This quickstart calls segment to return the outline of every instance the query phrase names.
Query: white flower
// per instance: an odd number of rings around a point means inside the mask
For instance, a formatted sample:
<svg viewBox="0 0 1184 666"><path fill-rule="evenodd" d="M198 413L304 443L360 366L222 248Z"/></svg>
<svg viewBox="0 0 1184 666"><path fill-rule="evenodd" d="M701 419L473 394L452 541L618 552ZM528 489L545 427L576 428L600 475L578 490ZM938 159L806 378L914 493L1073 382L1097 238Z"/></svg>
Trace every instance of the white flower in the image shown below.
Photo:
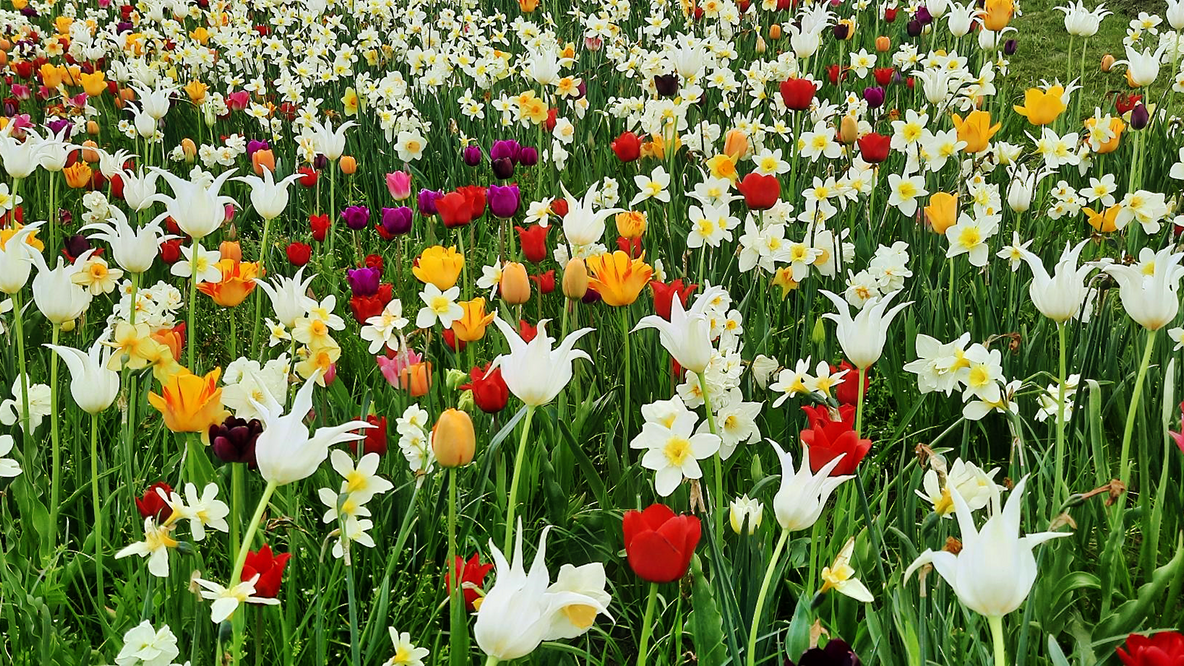
<svg viewBox="0 0 1184 666"><path fill-rule="evenodd" d="M841 454L827 463L815 475L811 472L809 446L803 446L802 464L798 469L794 468L792 454L782 450L777 443L770 441L777 453L782 468L781 485L774 499L774 512L782 530L797 531L811 528L820 516L827 500L833 491L852 476L829 476L846 454Z"/></svg>
<svg viewBox="0 0 1184 666"><path fill-rule="evenodd" d="M51 391L49 386L44 384L33 384L26 378L28 410L28 424L30 433L36 430L46 416L52 412L51 405ZM22 385L22 376L18 375L13 384L12 392L13 398L4 400L0 405L0 422L7 426L15 424L23 418L23 411L24 399Z"/></svg>
<svg viewBox="0 0 1184 666"><path fill-rule="evenodd" d="M391 300L380 314L366 319L366 325L361 328L360 337L370 343L368 353L373 354L378 353L384 346L392 350L397 350L399 346L395 337L396 332L401 330L407 326L409 322L402 314L402 305L400 300L396 298Z"/></svg>
<svg viewBox="0 0 1184 666"><path fill-rule="evenodd" d="M198 578L194 581L202 588L201 595L204 599L212 600L211 611L211 618L215 625L229 619L242 603L252 603L268 605L279 605L280 601L274 598L255 597L255 584L259 579L260 575L256 573L250 580L244 581L227 588L215 582Z"/></svg>
<svg viewBox="0 0 1184 666"><path fill-rule="evenodd" d="M424 666L424 659L430 654L429 649L418 647L412 643L410 632L398 632L393 626L388 629L395 653L391 658L384 662L383 666Z"/></svg>
<svg viewBox="0 0 1184 666"><path fill-rule="evenodd" d="M13 450L14 440L11 435L0 435L0 478L11 478L20 475L22 471L18 462L6 456Z"/></svg>
<svg viewBox="0 0 1184 666"><path fill-rule="evenodd" d="M823 567L821 574L824 583L819 592L824 593L832 589L844 595L865 603L871 603L875 598L862 582L855 578L855 572L849 563L852 556L855 543L855 537L850 537L832 564L828 567Z"/></svg>
<svg viewBox="0 0 1184 666"><path fill-rule="evenodd" d="M946 472L944 459L940 456L934 456L931 460L931 467L926 473L923 479L924 493L920 489L915 491L918 496L932 504L936 513L943 518L951 518L955 508L950 489L956 489L972 512L986 507L990 496L989 486L995 485L998 490L1004 489L993 482L1000 468L992 468L989 472L985 472L971 462L965 462L959 457Z"/></svg>
<svg viewBox="0 0 1184 666"><path fill-rule="evenodd" d="M925 188L924 178L919 175L907 175L903 177L896 174L890 174L888 179L891 194L888 200L889 205L897 207L900 212L907 216L911 216L916 212L918 204L917 199L929 193Z"/></svg>
<svg viewBox="0 0 1184 666"><path fill-rule="evenodd" d="M225 503L216 499L219 490L216 483L209 482L199 497L196 487L193 483L186 483L185 488L186 501L182 501L181 496L174 491L168 499L168 503L178 519L185 519L189 521L191 533L195 541L201 542L205 537L205 527L208 526L223 532L229 532L229 526L226 519L230 511Z"/></svg>
<svg viewBox="0 0 1184 666"><path fill-rule="evenodd" d="M176 637L166 624L158 630L153 629L149 620L145 620L128 631L123 635L123 646L115 660L116 666L169 666L180 653Z"/></svg>
<svg viewBox="0 0 1184 666"><path fill-rule="evenodd" d="M509 353L500 355L492 362L489 371L501 366L503 379L511 393L528 405L535 406L547 404L556 397L571 380L573 362L577 359L592 360L584 350L574 349L575 342L592 331L592 328L583 328L571 333L553 350L551 345L556 341L546 333L547 318L539 321L535 338L529 343L525 342L512 327L497 316L493 321L505 338L510 349Z"/></svg>
<svg viewBox="0 0 1184 666"><path fill-rule="evenodd" d="M670 176L665 170L663 166L659 164L648 177L644 174L635 176L634 180L640 191L630 202L630 206L635 206L639 203L651 199L664 202L670 202L670 193L668 189L670 182Z"/></svg>
<svg viewBox="0 0 1184 666"><path fill-rule="evenodd" d="M745 524L747 524L747 532L751 536L761 524L763 516L763 505L759 500L749 498L746 494L733 500L729 506L729 522L734 532L741 534Z"/></svg>
<svg viewBox="0 0 1184 666"><path fill-rule="evenodd" d="M710 457L719 451L720 439L717 435L702 432L695 434L695 427L699 416L683 407L679 412L676 405L676 414L669 424L647 421L640 432L630 443L630 449L647 449L641 460L642 467L655 471L655 489L660 496L665 497L673 493L684 479L701 479L703 474L698 461ZM676 396L679 405L683 405L682 399Z"/></svg>
<svg viewBox="0 0 1184 666"><path fill-rule="evenodd" d="M158 527L152 517L145 518L144 525L145 536L143 541L134 543L122 549L116 553L115 558L120 559L133 555L148 559L148 569L151 574L160 578L167 578L169 574L169 566L168 553L169 549L177 547L178 543L170 534L171 527Z"/></svg>
<svg viewBox="0 0 1184 666"><path fill-rule="evenodd" d="M380 460L379 454L373 452L363 455L358 461L356 465L351 457L344 451L340 449L334 449L330 455L330 462L332 466L344 479L341 488L341 493L349 493L352 498L360 504L366 504L374 495L387 492L395 487L390 481L377 475L377 471Z"/></svg>
<svg viewBox="0 0 1184 666"><path fill-rule="evenodd" d="M222 272L218 265L222 255L217 251L208 250L199 246L183 246L179 249L184 257L172 264L170 271L173 276L188 278L192 276L195 266L198 284L207 282L218 283L222 278ZM194 259L194 247L198 248L196 263Z"/></svg>
<svg viewBox="0 0 1184 666"><path fill-rule="evenodd" d="M999 215L989 215L972 217L962 212L957 223L946 229L945 236L950 245L946 255L948 259L967 253L969 262L976 267L984 267L988 260L988 251L987 240L998 231Z"/></svg>
<svg viewBox="0 0 1184 666"><path fill-rule="evenodd" d="M913 301L904 302L889 308L889 305L898 292L893 292L882 298L873 299L852 319L847 302L836 294L822 289L820 293L828 298L836 307L838 313L827 313L822 316L836 323L836 335L846 357L856 368L867 369L879 359L886 341L887 330L895 316Z"/></svg>
<svg viewBox="0 0 1184 666"><path fill-rule="evenodd" d="M450 329L455 320L460 319L464 316L464 309L455 301L460 293L459 287L455 286L443 291L431 283L426 283L420 297L425 305L419 310L416 321L417 328L425 329L430 328L438 321L443 329Z"/></svg>

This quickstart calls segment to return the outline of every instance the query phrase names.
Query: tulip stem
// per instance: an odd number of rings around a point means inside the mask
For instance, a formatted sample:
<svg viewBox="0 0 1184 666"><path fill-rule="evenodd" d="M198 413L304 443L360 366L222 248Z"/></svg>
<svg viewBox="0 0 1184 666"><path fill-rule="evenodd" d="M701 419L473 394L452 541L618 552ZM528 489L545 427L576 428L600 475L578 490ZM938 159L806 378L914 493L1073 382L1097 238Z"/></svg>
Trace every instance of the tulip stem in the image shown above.
<svg viewBox="0 0 1184 666"><path fill-rule="evenodd" d="M1057 421L1056 440L1054 453L1056 474L1056 489L1054 495L1053 507L1059 507L1068 496L1068 489L1064 478L1065 430L1065 386L1067 370L1066 332L1064 322L1057 324L1059 343L1059 368Z"/></svg>
<svg viewBox="0 0 1184 666"><path fill-rule="evenodd" d="M994 651L994 662L995 666L1006 666L1005 645L1003 625L1003 618L1000 616L991 616L987 618L992 635Z"/></svg>
<svg viewBox="0 0 1184 666"><path fill-rule="evenodd" d="M50 357L51 418L52 462L50 519L49 552L51 557L56 547L58 532L58 522L60 487L60 443L58 397L58 354L51 352ZM57 323L52 325L52 342L54 346L58 345L60 333L60 327Z"/></svg>
<svg viewBox="0 0 1184 666"><path fill-rule="evenodd" d="M461 664L466 662L461 632L466 630L461 596L461 567L457 566L456 530L457 522L457 468L453 466L448 469L449 498L448 513L448 565L451 583L449 597L450 619L449 641L450 645L450 663Z"/></svg>
<svg viewBox="0 0 1184 666"><path fill-rule="evenodd" d="M723 483L722 455L718 450L714 456L715 476L715 498L713 514L713 522L717 541L723 539L723 518L725 506ZM718 437L714 415L708 392L705 374L701 372L697 374L702 395L710 432Z"/></svg>
<svg viewBox="0 0 1184 666"><path fill-rule="evenodd" d="M92 496L94 516L94 529L97 597L100 613L105 606L104 593L103 541L103 516L98 485L99 472L98 465L99 460L97 443L98 419L98 413L91 413L90 463Z"/></svg>
<svg viewBox="0 0 1184 666"><path fill-rule="evenodd" d="M858 392L855 430L856 435L861 438L863 437L863 431L862 426L865 389L865 369L861 368L857 369Z"/></svg>
<svg viewBox="0 0 1184 666"><path fill-rule="evenodd" d="M506 512L507 517L503 552L509 552L513 543L514 521L516 510L516 500L523 462L525 455L525 449L527 438L536 408L536 405L528 405L514 463L514 469L508 499Z"/></svg>
<svg viewBox="0 0 1184 666"><path fill-rule="evenodd" d="M783 529L774 550L766 571L757 599L750 628L747 652L747 666L756 666L756 648L762 611L780 556L786 545L790 531Z"/></svg>
<svg viewBox="0 0 1184 666"><path fill-rule="evenodd" d="M27 365L25 357L25 344L23 332L23 313L19 290L12 295L16 343L20 377L21 399L21 430L23 434L26 464L31 464L35 445L29 428L30 423L28 393L28 382Z"/></svg>
<svg viewBox="0 0 1184 666"><path fill-rule="evenodd" d="M629 341L628 306L622 306L620 311L623 335L624 363L624 401L622 405L622 435L621 470L626 469L629 465L629 436L628 427L630 404L630 365L631 357Z"/></svg>
<svg viewBox="0 0 1184 666"><path fill-rule="evenodd" d="M485 666L494 666L500 661L494 656L490 654L485 662Z"/></svg>
<svg viewBox="0 0 1184 666"><path fill-rule="evenodd" d="M244 497L244 473L243 468L246 463L231 463L231 489L232 497L230 510L232 514L229 521L230 533L230 550L231 556L237 556L241 543L240 538L241 522Z"/></svg>
<svg viewBox="0 0 1184 666"><path fill-rule="evenodd" d="M1135 419L1141 398L1143 384L1147 373L1158 330L1149 330L1140 367L1135 382L1127 415L1121 448L1120 463L1120 479L1124 486L1129 483L1130 468L1129 453ZM1121 507L1125 502L1115 504Z"/></svg>
<svg viewBox="0 0 1184 666"><path fill-rule="evenodd" d="M241 581L241 574L244 567L246 558L256 532L272 495L278 486L277 482L269 481L258 503L254 514L244 534L235 563L233 573L229 582L230 587L237 584Z"/></svg>
<svg viewBox="0 0 1184 666"><path fill-rule="evenodd" d="M198 277L198 259L202 249L200 239L194 238L191 250L191 275L189 299L189 305L186 334L187 338L187 364L190 372L195 372L194 357L196 338L194 327L194 320L196 304L196 296ZM133 311L135 306L134 301L131 305Z"/></svg>
<svg viewBox="0 0 1184 666"><path fill-rule="evenodd" d="M638 646L638 651L637 666L643 666L647 663L649 644L652 632L653 622L653 617L655 612L656 606L658 587L658 583L651 582L649 587L647 603L642 626L642 634Z"/></svg>
<svg viewBox="0 0 1184 666"><path fill-rule="evenodd" d="M261 321L262 305L265 295L261 290L255 290L255 313L251 341L250 356L255 357L260 352L258 335ZM266 262L271 219L265 219L259 255L259 275L260 279L266 279L267 273Z"/></svg>

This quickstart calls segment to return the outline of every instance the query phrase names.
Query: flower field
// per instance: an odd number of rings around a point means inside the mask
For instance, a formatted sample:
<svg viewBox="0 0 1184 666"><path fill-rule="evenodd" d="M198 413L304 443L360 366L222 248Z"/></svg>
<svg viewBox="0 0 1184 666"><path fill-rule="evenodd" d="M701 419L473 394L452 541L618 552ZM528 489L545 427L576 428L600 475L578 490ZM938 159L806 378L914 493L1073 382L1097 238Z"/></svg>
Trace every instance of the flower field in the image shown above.
<svg viewBox="0 0 1184 666"><path fill-rule="evenodd" d="M144 666L258 664L834 665L1184 666L1184 411L1180 282L1184 275L1184 0L1134 9L1082 3L1023 8L1058 28L1047 54L1026 46L1025 16L1015 0L245 0L5 0L0 11L0 332L0 664Z"/></svg>

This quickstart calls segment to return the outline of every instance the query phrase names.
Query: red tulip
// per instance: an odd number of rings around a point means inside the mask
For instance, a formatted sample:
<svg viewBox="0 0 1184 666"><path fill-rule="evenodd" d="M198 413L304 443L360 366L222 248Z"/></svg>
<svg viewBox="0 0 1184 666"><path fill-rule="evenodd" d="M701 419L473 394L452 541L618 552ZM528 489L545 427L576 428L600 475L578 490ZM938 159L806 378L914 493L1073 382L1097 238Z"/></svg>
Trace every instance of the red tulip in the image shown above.
<svg viewBox="0 0 1184 666"><path fill-rule="evenodd" d="M542 262L547 257L547 246L546 241L550 226L546 227L536 225L528 228L514 226L517 232L524 257L532 263Z"/></svg>
<svg viewBox="0 0 1184 666"><path fill-rule="evenodd" d="M366 320L372 317L380 315L392 298L392 288L390 284L384 283L379 285L378 291L372 295L368 296L352 295L350 301L350 307L355 318L361 325L365 325Z"/></svg>
<svg viewBox="0 0 1184 666"><path fill-rule="evenodd" d="M849 72L838 64L828 65L826 69L829 82L833 85L837 85L841 80L845 80L848 76Z"/></svg>
<svg viewBox="0 0 1184 666"><path fill-rule="evenodd" d="M557 123L558 109L553 107L548 110L547 120L543 123L545 128L548 133L553 132Z"/></svg>
<svg viewBox="0 0 1184 666"><path fill-rule="evenodd" d="M279 592L284 570L292 554L286 553L274 555L269 546L265 544L257 551L249 551L246 558L241 577L244 581L249 580L257 574L260 578L256 581L254 596L262 598L276 598Z"/></svg>
<svg viewBox="0 0 1184 666"><path fill-rule="evenodd" d="M523 340L525 342L530 343L537 335L537 326L531 324L524 319L519 321L519 335Z"/></svg>
<svg viewBox="0 0 1184 666"><path fill-rule="evenodd" d="M809 108L814 97L816 90L814 83L810 80L794 77L780 83L780 94L787 108L794 110L805 110Z"/></svg>
<svg viewBox="0 0 1184 666"><path fill-rule="evenodd" d="M163 261L168 264L172 264L178 261L181 257L181 244L183 239L177 238L161 242L160 249L160 255Z"/></svg>
<svg viewBox="0 0 1184 666"><path fill-rule="evenodd" d="M676 514L663 504L654 504L643 511L627 511L623 519L624 543L628 561L635 574L644 580L655 583L673 582L684 576L701 535L701 527L698 517Z"/></svg>
<svg viewBox="0 0 1184 666"><path fill-rule="evenodd" d="M1116 649L1119 660L1126 666L1184 666L1184 634L1172 631L1164 631L1149 637L1133 634L1128 636L1125 646L1125 650L1121 647Z"/></svg>
<svg viewBox="0 0 1184 666"><path fill-rule="evenodd" d="M873 75L878 85L885 87L890 86L895 74L895 68L893 67L873 68Z"/></svg>
<svg viewBox="0 0 1184 666"><path fill-rule="evenodd" d="M364 259L364 267L372 269L376 269L381 277L384 266L384 262L382 256L377 254L368 254Z"/></svg>
<svg viewBox="0 0 1184 666"><path fill-rule="evenodd" d="M630 131L626 131L611 143L611 148L621 162L630 162L638 159L640 155L641 142L638 136Z"/></svg>
<svg viewBox="0 0 1184 666"><path fill-rule="evenodd" d="M316 186L319 177L317 172L312 167L302 167L297 170L302 175L298 182L304 187L310 189Z"/></svg>
<svg viewBox="0 0 1184 666"><path fill-rule="evenodd" d="M858 370L845 359L837 367L832 364L830 370L832 375L846 369L847 373L835 388L836 399L843 405L857 405L859 389L858 382ZM864 393L865 397L870 383L869 369L864 371Z"/></svg>
<svg viewBox="0 0 1184 666"><path fill-rule="evenodd" d="M618 237L617 242L618 249L626 254L632 259L640 259L642 255L641 237L630 239L623 237Z"/></svg>
<svg viewBox="0 0 1184 666"><path fill-rule="evenodd" d="M310 245L298 242L292 242L287 246L286 251L287 257L291 264L298 267L306 265L310 259L312 249Z"/></svg>
<svg viewBox="0 0 1184 666"><path fill-rule="evenodd" d="M436 201L437 210L445 227L453 228L469 224L472 219L470 203L463 194L455 191L446 194Z"/></svg>
<svg viewBox="0 0 1184 666"><path fill-rule="evenodd" d="M552 200L550 206L550 210L556 215L562 219L567 215L569 208L568 204L565 198L560 197Z"/></svg>
<svg viewBox="0 0 1184 666"><path fill-rule="evenodd" d="M478 366L471 369L470 374L471 382L460 386L460 390L472 390L474 402L483 412L493 414L501 411L507 406L509 394L508 388L502 376L502 371L500 367L489 373L489 363L485 366Z"/></svg>
<svg viewBox="0 0 1184 666"><path fill-rule="evenodd" d="M489 571L493 569L493 564L481 564L479 553L475 553L466 563L460 556L456 557L452 572L445 572L446 591L451 594L451 582L452 574L457 574L462 584L462 594L464 598L467 610L471 612L475 610L474 603L481 595L478 590L484 586L484 580ZM470 589L464 586L467 583L479 589Z"/></svg>
<svg viewBox="0 0 1184 666"><path fill-rule="evenodd" d="M1128 112L1132 110L1142 101L1143 97L1142 95L1123 95L1119 94L1115 96L1115 105L1120 115Z"/></svg>
<svg viewBox="0 0 1184 666"><path fill-rule="evenodd" d="M464 196L469 206L470 220L476 220L483 216L486 210L487 196L487 188L474 185L459 187L456 191Z"/></svg>
<svg viewBox="0 0 1184 666"><path fill-rule="evenodd" d="M368 428L361 432L365 437L362 450L363 454L376 453L381 456L386 454L388 448L387 435L387 417L368 414L365 418L366 422L375 427ZM358 452L358 442L354 441L350 443L351 449L356 456Z"/></svg>
<svg viewBox="0 0 1184 666"><path fill-rule="evenodd" d="M171 511L170 507L157 491L158 489L163 490L166 495L170 494L172 490L168 484L163 482L157 482L147 488L142 498L136 498L135 503L142 519L152 517L158 524L169 517Z"/></svg>
<svg viewBox="0 0 1184 666"><path fill-rule="evenodd" d="M529 279L537 285L540 294L551 294L555 289L555 270L553 269L540 273L536 275L528 275Z"/></svg>
<svg viewBox="0 0 1184 666"><path fill-rule="evenodd" d="M1173 440L1184 454L1184 427L1182 427L1180 432L1169 431L1169 433L1173 439ZM1182 414L1184 414L1184 402L1182 402L1180 406Z"/></svg>
<svg viewBox="0 0 1184 666"><path fill-rule="evenodd" d="M897 16L897 8L884 8L884 20L888 23L893 23Z"/></svg>
<svg viewBox="0 0 1184 666"><path fill-rule="evenodd" d="M886 160L890 150L891 141L890 137L873 132L864 135L858 139L858 144L863 161L873 164L877 164Z"/></svg>
<svg viewBox="0 0 1184 666"><path fill-rule="evenodd" d="M753 172L749 174L738 184L738 188L744 197L746 205L752 210L766 210L773 207L777 203L780 193L780 185L778 179L772 175L764 175Z"/></svg>
<svg viewBox="0 0 1184 666"><path fill-rule="evenodd" d="M454 332L451 328L443 331L443 338L446 345L454 352L461 352L466 348L467 342L463 340L457 340Z"/></svg>
<svg viewBox="0 0 1184 666"><path fill-rule="evenodd" d="M846 454L832 471L830 476L849 475L854 473L858 465L870 450L871 441L867 439L860 439L853 428L857 407L848 404L840 406L838 412L839 420L834 420L835 412L825 405L802 407L808 416L810 428L800 432L801 441L810 448L809 458L812 471L816 473L823 467L841 454Z"/></svg>
<svg viewBox="0 0 1184 666"><path fill-rule="evenodd" d="M309 220L311 231L314 239L319 242L324 242L326 238L331 225L331 222L328 214L320 214L322 215L312 214Z"/></svg>
<svg viewBox="0 0 1184 666"><path fill-rule="evenodd" d="M686 307L689 297L697 288L697 284L685 284L680 277L667 284L655 280L650 282L653 293L655 312L664 319L670 321L673 296L678 296L684 308Z"/></svg>

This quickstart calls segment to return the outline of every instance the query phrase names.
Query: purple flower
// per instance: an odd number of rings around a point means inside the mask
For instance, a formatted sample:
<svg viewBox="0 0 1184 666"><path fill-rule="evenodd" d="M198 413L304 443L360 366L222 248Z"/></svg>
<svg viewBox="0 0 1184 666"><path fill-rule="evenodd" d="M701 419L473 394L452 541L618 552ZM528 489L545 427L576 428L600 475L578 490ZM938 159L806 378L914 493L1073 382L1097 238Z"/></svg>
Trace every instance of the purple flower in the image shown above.
<svg viewBox="0 0 1184 666"><path fill-rule="evenodd" d="M417 201L420 214L424 216L433 216L437 214L436 202L443 197L443 192L423 189L419 192Z"/></svg>
<svg viewBox="0 0 1184 666"><path fill-rule="evenodd" d="M520 192L517 184L502 186L491 184L488 189L488 206L493 215L502 219L510 219L518 212L520 204Z"/></svg>
<svg viewBox="0 0 1184 666"><path fill-rule="evenodd" d="M365 267L364 268L352 269L347 270L347 280L354 296L374 296L378 291L381 275L381 269Z"/></svg>
<svg viewBox="0 0 1184 666"><path fill-rule="evenodd" d="M413 215L412 210L408 207L404 206L395 208L383 208L381 223L383 229L387 234L394 235L402 235L408 233L412 228Z"/></svg>
<svg viewBox="0 0 1184 666"><path fill-rule="evenodd" d="M91 248L91 244L87 238L79 233L66 238L63 242L63 251L71 258L77 258Z"/></svg>
<svg viewBox="0 0 1184 666"><path fill-rule="evenodd" d="M1018 44L1017 40L1013 39L1009 39L1005 42L1004 51L1005 55L1010 57L1014 55L1018 48Z"/></svg>
<svg viewBox="0 0 1184 666"><path fill-rule="evenodd" d="M498 140L493 143L490 149L490 159L495 161L500 159L507 158L514 163L518 162L521 150L522 150L518 142L514 140Z"/></svg>
<svg viewBox="0 0 1184 666"><path fill-rule="evenodd" d="M495 176L500 179L508 179L514 175L515 167L514 161L510 158L504 157L492 161L492 168Z"/></svg>
<svg viewBox="0 0 1184 666"><path fill-rule="evenodd" d="M247 143L247 154L248 158L252 157L255 152L259 150L266 150L270 148L269 143L265 141L252 140Z"/></svg>
<svg viewBox="0 0 1184 666"><path fill-rule="evenodd" d="M525 167L530 167L536 165L539 159L537 150L532 147L523 147L518 162Z"/></svg>
<svg viewBox="0 0 1184 666"><path fill-rule="evenodd" d="M914 17L922 26L927 25L933 22L933 18L926 6L922 5L915 13Z"/></svg>
<svg viewBox="0 0 1184 666"><path fill-rule="evenodd" d="M215 456L225 463L245 463L251 468L255 468L256 464L255 448L256 442L263 429L260 421L256 419L248 421L230 415L223 423L211 425L209 429L209 439Z"/></svg>
<svg viewBox="0 0 1184 666"><path fill-rule="evenodd" d="M869 108L876 109L882 106L885 100L885 92L883 88L878 86L864 88L863 97L867 103Z"/></svg>
<svg viewBox="0 0 1184 666"><path fill-rule="evenodd" d="M73 129L73 125L69 120L63 119L56 119L48 122L46 125L52 134L56 137L64 128L66 131L65 135L61 138L65 139L69 139Z"/></svg>
<svg viewBox="0 0 1184 666"><path fill-rule="evenodd" d="M469 166L475 167L481 164L483 157L483 155L480 147L475 145L467 145L464 149L462 154L464 163Z"/></svg>
<svg viewBox="0 0 1184 666"><path fill-rule="evenodd" d="M341 212L341 216L349 229L356 231L363 229L367 226L370 214L368 207L358 206L350 206Z"/></svg>

